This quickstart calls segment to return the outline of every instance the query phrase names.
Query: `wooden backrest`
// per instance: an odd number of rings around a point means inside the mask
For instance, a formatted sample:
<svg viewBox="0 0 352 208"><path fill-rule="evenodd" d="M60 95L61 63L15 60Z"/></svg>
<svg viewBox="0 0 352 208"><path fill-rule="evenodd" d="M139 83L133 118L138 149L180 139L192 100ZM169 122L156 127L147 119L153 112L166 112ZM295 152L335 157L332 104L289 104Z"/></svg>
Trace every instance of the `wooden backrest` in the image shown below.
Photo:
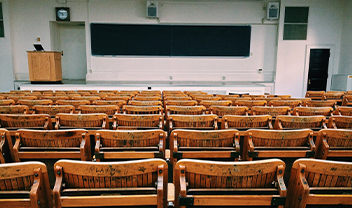
<svg viewBox="0 0 352 208"><path fill-rule="evenodd" d="M232 101L228 100L220 100L216 101L210 100L202 100L199 104L199 105L203 105L204 106L208 109L212 106L230 106L232 105Z"/></svg>
<svg viewBox="0 0 352 208"><path fill-rule="evenodd" d="M52 105L53 103L53 101L51 100L46 100L40 99L42 100L20 100L19 99L18 104L23 105L25 105L28 106L31 110L34 105Z"/></svg>
<svg viewBox="0 0 352 208"><path fill-rule="evenodd" d="M291 171L286 202L286 207L292 208L299 207L306 207L307 204L331 205L341 205L346 203L351 204L351 195L347 193L337 194L332 191L345 187L350 188L345 191L351 190L352 185L351 180L352 182L352 163L348 162L340 162L312 159L298 159L293 164ZM312 188L323 190L326 191L322 194L310 194ZM341 199L345 197L345 200Z"/></svg>
<svg viewBox="0 0 352 208"><path fill-rule="evenodd" d="M226 115L222 117L221 124L221 129L234 128L267 128L272 129L272 117L269 115L264 115L248 116L230 115Z"/></svg>
<svg viewBox="0 0 352 208"><path fill-rule="evenodd" d="M76 158L84 160L91 160L90 138L87 130L82 129L62 130L31 130L19 129L16 133L16 142L14 146L14 155L15 161L19 162L22 159L42 159L44 153L46 158ZM73 156L69 155L69 151L73 151L72 148L74 147L78 153ZM48 151L45 154L43 148L48 148L46 149L57 150L52 152ZM27 148L24 150L22 149ZM62 153L64 154L57 154Z"/></svg>
<svg viewBox="0 0 352 208"><path fill-rule="evenodd" d="M283 99L287 98L291 98L291 95L267 95L267 98L272 98L277 97Z"/></svg>
<svg viewBox="0 0 352 208"><path fill-rule="evenodd" d="M162 115L154 114L146 114L142 115L136 114L115 114L113 117L114 124L113 127L114 129L118 128L122 128L129 127L133 129L136 129L145 127L154 128L158 128L163 129L164 124Z"/></svg>
<svg viewBox="0 0 352 208"><path fill-rule="evenodd" d="M333 116L329 117L327 128L337 128L348 129L352 129L352 116Z"/></svg>
<svg viewBox="0 0 352 208"><path fill-rule="evenodd" d="M196 100L196 98L205 98L203 99L207 98L210 98L215 97L211 94L202 94L204 93L199 94L195 93L197 94L192 94L188 95L193 98L192 99Z"/></svg>
<svg viewBox="0 0 352 208"><path fill-rule="evenodd" d="M35 96L8 96L7 99L10 99L14 100L17 104L18 102L18 100L24 100L22 99L29 100L37 100L37 97Z"/></svg>
<svg viewBox="0 0 352 208"><path fill-rule="evenodd" d="M351 116L352 116L352 107L341 106L336 109L334 114L338 115Z"/></svg>
<svg viewBox="0 0 352 208"><path fill-rule="evenodd" d="M81 94L75 93L68 93L70 94L66 94L66 98L67 97L70 99L68 100L72 100L73 97L77 97L81 96ZM63 100L65 100L64 98Z"/></svg>
<svg viewBox="0 0 352 208"><path fill-rule="evenodd" d="M128 105L141 106L153 106L158 105L162 106L162 102L160 101L140 101L132 100L128 102Z"/></svg>
<svg viewBox="0 0 352 208"><path fill-rule="evenodd" d="M265 106L267 105L267 101L263 100L238 100L233 104L236 106L246 106L250 108L253 106Z"/></svg>
<svg viewBox="0 0 352 208"><path fill-rule="evenodd" d="M296 106L301 106L302 102L303 101L297 100L273 100L269 102L268 106L274 106L272 107L279 106L289 106L291 108L298 107Z"/></svg>
<svg viewBox="0 0 352 208"><path fill-rule="evenodd" d="M3 128L0 128L0 164L2 164L6 162L9 162L12 158L12 161L14 161L13 150L13 148L11 136L9 131Z"/></svg>
<svg viewBox="0 0 352 208"><path fill-rule="evenodd" d="M310 101L306 101L305 104L307 107L333 107L333 109L336 105L336 101L332 100L312 100Z"/></svg>
<svg viewBox="0 0 352 208"><path fill-rule="evenodd" d="M116 94L112 92L100 92L96 94L93 95L99 96L102 100L103 99L106 97L111 96L115 96Z"/></svg>
<svg viewBox="0 0 352 208"><path fill-rule="evenodd" d="M201 96L203 97L194 97L193 99L197 101L199 103L204 100L213 101L220 101L221 99L221 97L212 97L214 96L210 97L205 97Z"/></svg>
<svg viewBox="0 0 352 208"><path fill-rule="evenodd" d="M122 108L122 106L127 104L127 102L123 100L96 100L92 102L92 105L116 105L120 108Z"/></svg>
<svg viewBox="0 0 352 208"><path fill-rule="evenodd" d="M77 93L83 93L81 94L87 93L91 94L92 93L97 93L97 90L77 90Z"/></svg>
<svg viewBox="0 0 352 208"><path fill-rule="evenodd" d="M181 106L167 105L166 108L166 115L167 117L171 115L172 114L192 115L204 115L206 110L207 109L203 106Z"/></svg>
<svg viewBox="0 0 352 208"><path fill-rule="evenodd" d="M199 103L197 101L193 100L167 100L165 101L164 102L165 106L170 105L177 106L175 105L180 106L195 106Z"/></svg>
<svg viewBox="0 0 352 208"><path fill-rule="evenodd" d="M158 146L160 142L164 145L161 147L164 153L165 152L166 132L159 129L153 130L100 130L96 131L95 138L95 142L99 142L103 147L149 147Z"/></svg>
<svg viewBox="0 0 352 208"><path fill-rule="evenodd" d="M29 107L25 105L14 105L12 106L0 106L0 114L28 114L29 112Z"/></svg>
<svg viewBox="0 0 352 208"><path fill-rule="evenodd" d="M305 96L306 98L319 99L323 99L323 94L324 96L325 91L307 91Z"/></svg>
<svg viewBox="0 0 352 208"><path fill-rule="evenodd" d="M99 106L91 105L80 105L78 108L78 112L82 114L102 113L104 113L108 115L113 115L119 113L119 107L116 105L97 105Z"/></svg>
<svg viewBox="0 0 352 208"><path fill-rule="evenodd" d="M279 97L269 97L265 98L259 97L253 97L252 100L264 100L268 102L266 103L268 103L273 100L281 100L281 98Z"/></svg>
<svg viewBox="0 0 352 208"><path fill-rule="evenodd" d="M275 117L279 115L289 115L290 113L291 108L287 106L277 106L273 107L261 106L253 106L251 109L251 114L254 115L269 115L273 117Z"/></svg>
<svg viewBox="0 0 352 208"><path fill-rule="evenodd" d="M15 128L31 128L35 127L42 128L48 130L53 129L51 120L50 115L46 114L36 114L30 115L22 114L0 114L0 127L8 129Z"/></svg>
<svg viewBox="0 0 352 208"><path fill-rule="evenodd" d="M316 147L313 141L313 131L309 129L289 130L266 130L250 129L245 132L242 159L245 160L252 160L252 157L276 158L281 156L285 158L290 157L298 157L301 155L305 156L307 152L311 150L315 151ZM269 147L271 151L276 151L274 156L273 153L262 156L258 154L257 156L250 156L248 153L262 151L263 146L267 151ZM302 154L297 151L292 153L292 147L294 151L295 150L300 150L303 152ZM294 149L297 147L303 147L307 148L306 150L302 149ZM277 149L282 148L284 149Z"/></svg>
<svg viewBox="0 0 352 208"><path fill-rule="evenodd" d="M43 99L50 100L54 103L59 100L69 100L69 96L65 96L67 95L63 96L41 96L40 99Z"/></svg>
<svg viewBox="0 0 352 208"><path fill-rule="evenodd" d="M113 96L108 96L103 99L106 100L122 100L126 101L126 103L131 100L131 96L124 96L117 95Z"/></svg>
<svg viewBox="0 0 352 208"><path fill-rule="evenodd" d="M76 127L80 128L99 127L103 129L108 128L106 122L108 119L108 115L103 113L85 114L72 114L58 113L55 117L56 122L55 129L58 129L62 127Z"/></svg>
<svg viewBox="0 0 352 208"><path fill-rule="evenodd" d="M329 148L345 148L345 149L339 149L342 151L340 156L345 157L347 157L347 155L342 153L346 151L346 148L351 148L352 148L352 130L348 129L324 129L320 130L318 135L316 139L317 153L317 158L321 158L325 159L328 157L329 153Z"/></svg>
<svg viewBox="0 0 352 208"><path fill-rule="evenodd" d="M77 110L79 106L82 105L90 105L90 101L86 100L57 100L56 103L58 105L73 105Z"/></svg>
<svg viewBox="0 0 352 208"><path fill-rule="evenodd" d="M72 105L64 105L50 106L40 105L37 105L33 106L33 113L36 114L49 114L50 116L54 116L59 113L68 113L72 114L75 110L75 107Z"/></svg>
<svg viewBox="0 0 352 208"><path fill-rule="evenodd" d="M293 129L312 128L326 128L325 122L326 120L325 116L291 116L281 115L276 117L276 119L274 129Z"/></svg>
<svg viewBox="0 0 352 208"><path fill-rule="evenodd" d="M237 100L238 101L248 100L246 101L251 100L253 99L250 97L227 97L229 96L222 98L228 100L232 101L233 106Z"/></svg>
<svg viewBox="0 0 352 208"><path fill-rule="evenodd" d="M328 116L332 116L333 110L333 108L331 107L295 107L293 110L293 115L300 116L310 116L319 115Z"/></svg>
<svg viewBox="0 0 352 208"><path fill-rule="evenodd" d="M175 130L171 132L170 136L170 140L173 140L169 143L173 145L173 141L177 141L178 147L233 147L236 139L239 143L239 130L186 130L178 129L180 130Z"/></svg>
<svg viewBox="0 0 352 208"><path fill-rule="evenodd" d="M148 96L137 96L133 98L133 100L140 101L161 101L162 99L161 97L157 96L150 97Z"/></svg>
<svg viewBox="0 0 352 208"><path fill-rule="evenodd" d="M187 95L181 97L177 96L171 96L167 95L163 97L164 102L165 101L170 100L192 100L192 98L187 96Z"/></svg>
<svg viewBox="0 0 352 208"><path fill-rule="evenodd" d="M76 96L72 97L72 100L86 100L90 101L90 103L95 100L99 100L102 99L98 96Z"/></svg>
<svg viewBox="0 0 352 208"><path fill-rule="evenodd" d="M346 94L343 98L342 104L340 105L345 106L347 106L352 104L351 100L352 102L352 94Z"/></svg>
<svg viewBox="0 0 352 208"><path fill-rule="evenodd" d="M225 115L248 115L248 111L249 111L248 107L244 106L211 106L210 109L210 113L213 114L217 115L217 116L221 117Z"/></svg>
<svg viewBox="0 0 352 208"><path fill-rule="evenodd" d="M243 94L242 97L246 97L257 98L265 98L265 95L255 95Z"/></svg>
<svg viewBox="0 0 352 208"><path fill-rule="evenodd" d="M144 90L140 91L140 94L147 94L156 95L160 95L163 93L159 90Z"/></svg>
<svg viewBox="0 0 352 208"><path fill-rule="evenodd" d="M126 114L157 114L162 115L163 113L163 108L160 106L159 105L155 106L138 106L128 105L124 105L122 108L123 113Z"/></svg>
<svg viewBox="0 0 352 208"><path fill-rule="evenodd" d="M342 99L345 93L344 91L338 92L334 92L330 91L332 92L327 92L323 94L324 98L327 99Z"/></svg>
<svg viewBox="0 0 352 208"><path fill-rule="evenodd" d="M211 114L205 115L183 115L179 114L177 115L173 114L168 117L168 121L171 126L172 124L172 128L180 128L184 127L193 128L200 128L207 127L217 129L217 124L218 116L216 115L209 115Z"/></svg>
<svg viewBox="0 0 352 208"><path fill-rule="evenodd" d="M15 101L11 99L1 99L0 102L0 106L6 106L15 105Z"/></svg>
<svg viewBox="0 0 352 208"><path fill-rule="evenodd" d="M0 164L0 176L1 192L5 194L12 194L14 195L19 194L23 191L30 191L30 202L26 201L29 199L22 199L18 197L11 199L0 199L0 205L7 207L40 207L45 208L53 206L52 201L47 169L44 163L38 162L25 162L21 163L16 163Z"/></svg>
<svg viewBox="0 0 352 208"><path fill-rule="evenodd" d="M236 98L237 96L237 98L241 96L237 95L223 95L217 94L216 97L221 97L222 100L227 100L228 97L232 98Z"/></svg>
<svg viewBox="0 0 352 208"><path fill-rule="evenodd" d="M273 159L257 161L225 162L221 162L198 160L184 159L176 162L174 174L176 175L174 183L175 183L175 196L179 194L180 187L179 186L181 177L183 176L188 184L188 188L194 189L209 188L229 188L233 189L250 188L270 188L274 187L275 182L278 182L278 176L281 175L285 168L285 163L278 159Z"/></svg>
<svg viewBox="0 0 352 208"><path fill-rule="evenodd" d="M302 102L300 103L304 103L305 101L309 101L313 99L309 98L281 98L281 100L298 100Z"/></svg>

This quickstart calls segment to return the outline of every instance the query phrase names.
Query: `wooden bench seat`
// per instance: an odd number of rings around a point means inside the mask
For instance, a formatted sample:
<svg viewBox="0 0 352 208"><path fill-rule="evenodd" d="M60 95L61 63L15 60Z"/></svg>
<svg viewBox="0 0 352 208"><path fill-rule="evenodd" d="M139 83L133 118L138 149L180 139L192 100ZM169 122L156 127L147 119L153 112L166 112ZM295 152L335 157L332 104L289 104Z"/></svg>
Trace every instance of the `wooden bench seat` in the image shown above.
<svg viewBox="0 0 352 208"><path fill-rule="evenodd" d="M326 120L325 116L291 116L281 115L276 117L276 119L274 129L280 130L285 129L300 129L309 128L315 130L326 129Z"/></svg>
<svg viewBox="0 0 352 208"><path fill-rule="evenodd" d="M221 129L227 129L232 128L242 130L246 130L250 128L258 128L273 129L272 121L272 117L269 115L262 115L248 116L230 115L226 115L222 117L221 122Z"/></svg>
<svg viewBox="0 0 352 208"><path fill-rule="evenodd" d="M288 189L286 203L286 208L300 208L305 207L308 205L317 205L321 206L326 205L350 205L346 207L352 207L352 174L351 176L352 168L352 163L344 162L338 162L313 159L297 159L292 166Z"/></svg>
<svg viewBox="0 0 352 208"><path fill-rule="evenodd" d="M327 159L328 157L337 158L352 158L352 130L342 129L323 129L325 130L320 130L316 140L317 150L317 158L322 159Z"/></svg>
<svg viewBox="0 0 352 208"><path fill-rule="evenodd" d="M133 207L144 206L154 206L161 208L167 206L167 183L168 167L166 162L161 159L147 159L124 162L91 162L79 161L61 160L55 163L56 182L53 191L53 197L57 208L64 207L87 207L91 206L100 207L110 207L129 206Z"/></svg>
<svg viewBox="0 0 352 208"><path fill-rule="evenodd" d="M15 160L13 152L13 144L11 139L11 135L9 131L5 129L1 128L0 129L0 164L6 163Z"/></svg>
<svg viewBox="0 0 352 208"><path fill-rule="evenodd" d="M109 127L107 123L108 119L108 115L103 113L83 114L72 114L58 113L55 117L56 125L55 123L55 128L56 130L64 128L84 128L90 130L108 129Z"/></svg>
<svg viewBox="0 0 352 208"><path fill-rule="evenodd" d="M221 162L185 159L181 159L175 166L174 172L175 178L174 184L175 188L175 196L175 207L204 207L211 206L215 207L224 206L239 207L248 206L256 206L261 207L275 205L282 208L285 202L286 190L283 178L283 174L285 170L285 163L278 159L274 159L258 161L243 162Z"/></svg>
<svg viewBox="0 0 352 208"><path fill-rule="evenodd" d="M52 123L51 120L50 115L46 114L34 114L30 115L26 114L0 114L0 127L3 128L14 131L20 128L25 128L40 129L49 130L53 129Z"/></svg>
<svg viewBox="0 0 352 208"><path fill-rule="evenodd" d="M158 114L140 114L142 115L136 114L115 114L113 117L113 128L114 130L119 129L129 129L133 130L144 129L159 129L163 130L164 128L164 123L163 116Z"/></svg>

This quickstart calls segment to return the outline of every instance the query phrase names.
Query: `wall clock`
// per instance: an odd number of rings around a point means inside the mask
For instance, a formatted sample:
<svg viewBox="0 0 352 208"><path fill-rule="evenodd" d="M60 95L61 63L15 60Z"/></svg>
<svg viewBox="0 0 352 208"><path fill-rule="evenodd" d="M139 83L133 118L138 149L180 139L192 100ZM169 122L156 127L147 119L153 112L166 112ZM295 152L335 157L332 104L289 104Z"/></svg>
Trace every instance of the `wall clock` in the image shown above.
<svg viewBox="0 0 352 208"><path fill-rule="evenodd" d="M67 7L57 7L55 8L56 14L56 21L70 21L70 15L69 8Z"/></svg>

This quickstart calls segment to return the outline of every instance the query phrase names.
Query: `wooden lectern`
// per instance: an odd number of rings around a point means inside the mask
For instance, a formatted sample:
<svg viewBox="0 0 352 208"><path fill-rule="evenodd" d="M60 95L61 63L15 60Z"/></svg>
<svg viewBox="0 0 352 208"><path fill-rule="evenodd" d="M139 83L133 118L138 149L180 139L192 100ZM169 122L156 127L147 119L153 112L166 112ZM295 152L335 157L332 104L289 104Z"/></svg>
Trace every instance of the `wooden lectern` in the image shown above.
<svg viewBox="0 0 352 208"><path fill-rule="evenodd" d="M29 74L30 81L33 83L48 82L56 82L61 83L62 81L61 58L61 54L60 52L48 51L27 51L28 56Z"/></svg>

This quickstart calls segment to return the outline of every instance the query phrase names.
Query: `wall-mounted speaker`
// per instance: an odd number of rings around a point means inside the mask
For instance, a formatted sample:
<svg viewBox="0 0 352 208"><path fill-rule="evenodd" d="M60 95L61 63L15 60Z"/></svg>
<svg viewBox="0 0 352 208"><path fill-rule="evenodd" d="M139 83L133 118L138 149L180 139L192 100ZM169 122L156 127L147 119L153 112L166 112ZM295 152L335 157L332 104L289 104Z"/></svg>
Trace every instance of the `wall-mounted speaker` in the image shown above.
<svg viewBox="0 0 352 208"><path fill-rule="evenodd" d="M158 16L158 2L156 1L147 1L147 17L150 18L157 18Z"/></svg>
<svg viewBox="0 0 352 208"><path fill-rule="evenodd" d="M280 5L279 2L268 2L267 9L267 19L270 20L275 20L279 19L279 9Z"/></svg>

